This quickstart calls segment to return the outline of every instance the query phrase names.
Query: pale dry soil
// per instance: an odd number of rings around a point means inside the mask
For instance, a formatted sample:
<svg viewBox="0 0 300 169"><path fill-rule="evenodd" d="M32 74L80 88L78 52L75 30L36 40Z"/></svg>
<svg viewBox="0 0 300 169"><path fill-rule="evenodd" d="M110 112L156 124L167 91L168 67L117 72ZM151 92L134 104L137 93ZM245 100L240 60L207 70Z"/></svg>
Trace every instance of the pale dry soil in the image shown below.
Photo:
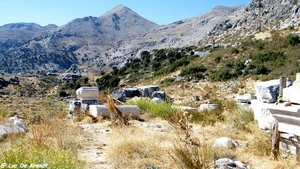
<svg viewBox="0 0 300 169"><path fill-rule="evenodd" d="M102 168L104 169L108 169L113 168L112 166L108 164L107 159L107 153L106 153L109 148L111 140L110 135L113 131L114 130L108 127L108 123L80 123L79 126L84 129L83 130L83 141L82 146L78 151L78 159L86 162L86 164L85 168L96 169Z"/></svg>

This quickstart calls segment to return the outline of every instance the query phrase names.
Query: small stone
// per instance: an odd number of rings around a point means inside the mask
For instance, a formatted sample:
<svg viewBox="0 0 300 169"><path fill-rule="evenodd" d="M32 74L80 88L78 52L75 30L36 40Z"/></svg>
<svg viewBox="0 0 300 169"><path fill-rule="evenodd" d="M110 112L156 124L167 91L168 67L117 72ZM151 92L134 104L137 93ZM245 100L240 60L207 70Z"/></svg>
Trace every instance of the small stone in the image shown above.
<svg viewBox="0 0 300 169"><path fill-rule="evenodd" d="M287 107L292 105L291 102L285 102L284 101L283 106Z"/></svg>

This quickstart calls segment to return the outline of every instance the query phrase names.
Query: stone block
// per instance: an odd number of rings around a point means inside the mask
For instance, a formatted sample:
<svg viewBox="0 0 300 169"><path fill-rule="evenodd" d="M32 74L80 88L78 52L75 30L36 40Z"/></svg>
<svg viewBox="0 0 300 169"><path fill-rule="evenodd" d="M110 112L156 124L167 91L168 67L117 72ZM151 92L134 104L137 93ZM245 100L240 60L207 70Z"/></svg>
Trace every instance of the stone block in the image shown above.
<svg viewBox="0 0 300 169"><path fill-rule="evenodd" d="M277 101L279 94L279 80L270 80L272 81L259 82L255 83L255 88L257 99L260 101L268 103L273 103Z"/></svg>
<svg viewBox="0 0 300 169"><path fill-rule="evenodd" d="M272 116L272 114L268 108L270 105L271 104L264 103L258 100L251 100L251 107L254 113L254 118L258 123L259 128L264 130L268 130L273 128L274 124L276 123L276 119Z"/></svg>
<svg viewBox="0 0 300 169"><path fill-rule="evenodd" d="M99 92L98 87L80 87L80 88L76 90L77 98L81 100L99 100Z"/></svg>
<svg viewBox="0 0 300 169"><path fill-rule="evenodd" d="M218 104L214 104L206 103L205 104L201 104L198 109L199 112L204 111L208 111L213 110L220 109L220 106Z"/></svg>
<svg viewBox="0 0 300 169"><path fill-rule="evenodd" d="M297 82L294 82L292 86L284 88L283 91L283 101L287 101L293 103L300 104L300 81L295 81Z"/></svg>
<svg viewBox="0 0 300 169"><path fill-rule="evenodd" d="M154 97L159 98L161 98L159 99L165 100L165 95L166 95L164 91L154 91L152 94L151 98L156 98Z"/></svg>
<svg viewBox="0 0 300 169"><path fill-rule="evenodd" d="M153 93L153 92L158 91L159 91L159 87L157 86L140 86L142 87L138 87L138 89L142 97L151 97Z"/></svg>
<svg viewBox="0 0 300 169"><path fill-rule="evenodd" d="M116 107L122 112L125 117L130 116L134 118L135 118L139 117L140 113L139 107L135 105L121 105ZM90 114L95 117L103 116L104 117L110 117L110 113L108 107L105 105L91 105L89 106L90 112Z"/></svg>
<svg viewBox="0 0 300 169"><path fill-rule="evenodd" d="M112 93L114 99L118 100L122 102L125 102L126 100L126 95L124 91L122 90L117 90Z"/></svg>
<svg viewBox="0 0 300 169"><path fill-rule="evenodd" d="M125 87L123 90L126 96L127 97L132 98L136 96L139 97L141 95L138 89L139 88L133 87Z"/></svg>
<svg viewBox="0 0 300 169"><path fill-rule="evenodd" d="M252 95L253 94L245 93L247 94L239 95L241 94L236 94L235 96L235 100L240 103L250 103L252 99L253 99L257 98Z"/></svg>

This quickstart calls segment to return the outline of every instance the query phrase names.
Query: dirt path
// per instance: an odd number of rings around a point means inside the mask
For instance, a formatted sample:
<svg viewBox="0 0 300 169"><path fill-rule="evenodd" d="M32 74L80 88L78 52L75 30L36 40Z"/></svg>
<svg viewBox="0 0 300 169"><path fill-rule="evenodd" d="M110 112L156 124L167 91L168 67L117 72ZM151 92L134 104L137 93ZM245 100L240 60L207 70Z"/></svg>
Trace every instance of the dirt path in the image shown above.
<svg viewBox="0 0 300 169"><path fill-rule="evenodd" d="M78 149L78 159L87 162L84 168L89 169L114 169L113 165L109 163L107 155L111 147L117 140L113 139L118 139L122 140L122 139L126 138L128 133L133 133L137 134L136 139L141 139L142 137L149 136L162 135L161 138L167 137L169 133L169 126L167 121L155 121L143 122L132 120L134 121L130 121L130 126L123 128L113 128L109 126L111 123L110 121L106 121L97 123L80 123L79 125L83 130L83 134L81 138L82 141L80 149Z"/></svg>
<svg viewBox="0 0 300 169"><path fill-rule="evenodd" d="M109 136L113 130L108 127L108 123L104 122L106 123L95 123L91 124L87 123L80 124L79 126L83 128L84 135L82 136L83 138L84 143L82 143L82 147L78 150L78 155L79 159L86 162L85 168L90 169L112 169L113 167L108 164L106 155L110 145L110 138Z"/></svg>

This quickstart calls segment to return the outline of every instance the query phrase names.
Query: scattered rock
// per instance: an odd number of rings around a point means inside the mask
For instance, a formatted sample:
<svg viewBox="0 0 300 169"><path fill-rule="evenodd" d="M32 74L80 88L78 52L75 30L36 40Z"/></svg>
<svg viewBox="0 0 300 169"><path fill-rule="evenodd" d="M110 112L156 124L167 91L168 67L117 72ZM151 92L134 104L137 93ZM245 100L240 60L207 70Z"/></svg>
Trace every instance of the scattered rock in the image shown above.
<svg viewBox="0 0 300 169"><path fill-rule="evenodd" d="M220 158L222 159L218 159L215 163L215 168L218 169L247 169L250 167L248 166L242 162L238 161L233 161L232 159L226 158Z"/></svg>
<svg viewBox="0 0 300 169"><path fill-rule="evenodd" d="M194 112L198 112L197 108L195 108L187 106L172 106L172 108L181 110L182 111Z"/></svg>
<svg viewBox="0 0 300 169"><path fill-rule="evenodd" d="M124 91L122 90L117 90L112 93L114 99L118 100L122 102L124 102L128 99L126 99L126 95Z"/></svg>
<svg viewBox="0 0 300 169"><path fill-rule="evenodd" d="M252 94L246 93L248 94L239 95L241 94L236 94L235 96L235 100L240 103L250 103L252 99L256 99L255 98Z"/></svg>
<svg viewBox="0 0 300 169"><path fill-rule="evenodd" d="M232 149L236 147L238 147L238 143L237 142L232 140L231 138L227 137L223 137L216 139L213 145L213 147L217 148L218 147L226 148L228 149Z"/></svg>
<svg viewBox="0 0 300 169"><path fill-rule="evenodd" d="M8 134L17 133L25 133L27 129L26 124L23 118L21 118L17 116L13 117L11 117L7 119L5 119L6 123L5 125L0 125L0 138L1 138L6 135Z"/></svg>
<svg viewBox="0 0 300 169"><path fill-rule="evenodd" d="M138 89L142 97L151 97L154 91L159 91L159 87L157 86L141 86L143 87L138 87Z"/></svg>
<svg viewBox="0 0 300 169"><path fill-rule="evenodd" d="M201 104L198 109L199 113L201 111L208 111L213 110L220 109L220 106L218 104L214 104L206 103L205 104Z"/></svg>
<svg viewBox="0 0 300 169"><path fill-rule="evenodd" d="M291 106L292 105L291 102L285 102L284 101L283 106L288 107L286 106Z"/></svg>
<svg viewBox="0 0 300 169"><path fill-rule="evenodd" d="M134 98L132 97L138 96L139 97L140 96L140 92L139 92L138 88L134 87L125 87L123 90L126 96L127 97Z"/></svg>
<svg viewBox="0 0 300 169"><path fill-rule="evenodd" d="M156 97L150 100L152 101L150 102L157 103L163 102L163 100L159 98Z"/></svg>
<svg viewBox="0 0 300 169"><path fill-rule="evenodd" d="M164 91L154 91L151 97L152 98L156 98L154 97L159 98L161 98L159 99L165 100L165 95L166 95Z"/></svg>

